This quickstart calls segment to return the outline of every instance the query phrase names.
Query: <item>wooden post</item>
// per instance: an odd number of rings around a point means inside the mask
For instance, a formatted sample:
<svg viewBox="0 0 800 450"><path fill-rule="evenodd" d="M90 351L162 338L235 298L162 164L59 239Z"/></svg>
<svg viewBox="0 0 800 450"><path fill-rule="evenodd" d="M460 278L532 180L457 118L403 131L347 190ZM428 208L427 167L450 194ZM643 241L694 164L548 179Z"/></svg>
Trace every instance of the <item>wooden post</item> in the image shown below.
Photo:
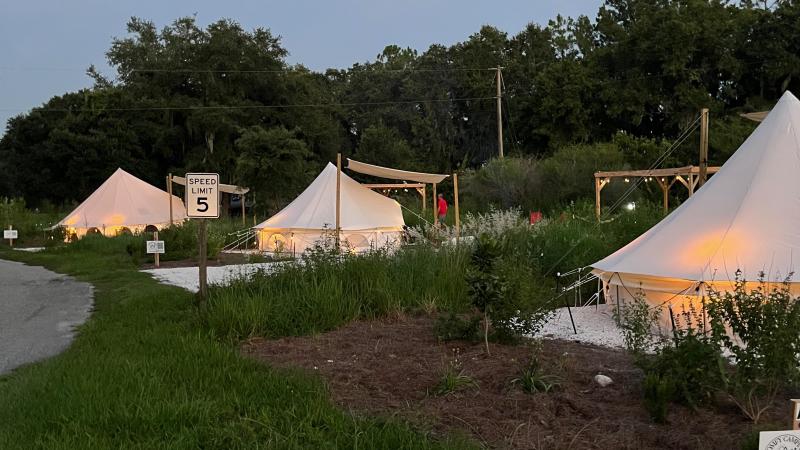
<svg viewBox="0 0 800 450"><path fill-rule="evenodd" d="M246 195L242 194L240 195L241 203L242 221L243 225L246 225L245 198L245 196Z"/></svg>
<svg viewBox="0 0 800 450"><path fill-rule="evenodd" d="M198 263L199 273L199 303L203 304L207 298L208 293L207 278L207 219L198 219L199 261Z"/></svg>
<svg viewBox="0 0 800 450"><path fill-rule="evenodd" d="M172 200L173 196L173 190L172 175L170 172L167 177L167 187L169 206L169 216L170 226L174 225L173 212L173 204Z"/></svg>
<svg viewBox="0 0 800 450"><path fill-rule="evenodd" d="M501 71L502 67L498 66L496 69L496 89L497 119L497 132L498 140L499 158L504 158L503 140L502 119L502 92L501 88L502 76Z"/></svg>
<svg viewBox="0 0 800 450"><path fill-rule="evenodd" d="M800 430L800 399L791 399L793 411L792 416L792 430Z"/></svg>
<svg viewBox="0 0 800 450"><path fill-rule="evenodd" d="M9 245L12 249L13 247L13 239L10 238L9 241ZM8 225L8 230L12 230L13 228L13 226L12 225Z"/></svg>
<svg viewBox="0 0 800 450"><path fill-rule="evenodd" d="M601 188L601 180L595 176L595 211L596 217L599 222L601 213L601 198L600 194Z"/></svg>
<svg viewBox="0 0 800 450"><path fill-rule="evenodd" d="M335 224L335 242L337 250L341 249L340 248L340 238L341 224L340 220L341 200L340 183L341 185L341 154L337 152L337 165L336 188L336 195Z"/></svg>
<svg viewBox="0 0 800 450"><path fill-rule="evenodd" d="M709 123L709 112L708 108L703 108L701 111L700 147L699 164L699 177L698 184L701 188L707 180L708 154L708 145Z"/></svg>
<svg viewBox="0 0 800 450"><path fill-rule="evenodd" d="M154 260L155 268L159 268L160 266L160 255L157 251L154 255ZM153 234L153 239L154 241L158 241L158 231L154 231Z"/></svg>
<svg viewBox="0 0 800 450"><path fill-rule="evenodd" d="M454 191L455 225L456 238L460 238L460 218L459 201L458 178L457 172L454 172L453 175Z"/></svg>
<svg viewBox="0 0 800 450"><path fill-rule="evenodd" d="M423 185L422 190L422 211L423 213L426 212L426 194L427 196L426 189L426 185Z"/></svg>
<svg viewBox="0 0 800 450"><path fill-rule="evenodd" d="M668 213L669 205L668 203L669 199L669 189L671 184L666 182L665 178L656 177L657 182L662 190L662 197L664 213L665 215Z"/></svg>
<svg viewBox="0 0 800 450"><path fill-rule="evenodd" d="M432 195L433 201L433 205L434 225L438 225L438 202L436 188L436 183L433 183Z"/></svg>

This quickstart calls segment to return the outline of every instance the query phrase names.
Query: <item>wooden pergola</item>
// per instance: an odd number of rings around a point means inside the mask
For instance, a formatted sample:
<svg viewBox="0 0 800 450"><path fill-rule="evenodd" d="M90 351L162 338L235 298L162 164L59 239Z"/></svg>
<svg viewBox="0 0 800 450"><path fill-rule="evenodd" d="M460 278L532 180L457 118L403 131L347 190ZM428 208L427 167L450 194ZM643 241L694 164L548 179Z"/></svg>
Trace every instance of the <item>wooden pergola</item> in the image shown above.
<svg viewBox="0 0 800 450"><path fill-rule="evenodd" d="M388 183L386 184L363 184L363 186L373 190L384 191L392 191L396 190L415 189L417 193L421 196L421 201L422 211L426 212L426 184L422 183Z"/></svg>
<svg viewBox="0 0 800 450"><path fill-rule="evenodd" d="M627 183L633 178L644 178L646 181L655 180L662 189L664 214L669 211L669 193L671 186L677 182L682 184L687 188L689 196L693 195L702 177L700 166L686 166L686 167L643 170L609 171L596 172L594 175L595 179L595 211L598 221L601 215L601 193L604 187L615 178L623 178ZM719 166L705 168L708 174L712 174L718 172L720 168Z"/></svg>

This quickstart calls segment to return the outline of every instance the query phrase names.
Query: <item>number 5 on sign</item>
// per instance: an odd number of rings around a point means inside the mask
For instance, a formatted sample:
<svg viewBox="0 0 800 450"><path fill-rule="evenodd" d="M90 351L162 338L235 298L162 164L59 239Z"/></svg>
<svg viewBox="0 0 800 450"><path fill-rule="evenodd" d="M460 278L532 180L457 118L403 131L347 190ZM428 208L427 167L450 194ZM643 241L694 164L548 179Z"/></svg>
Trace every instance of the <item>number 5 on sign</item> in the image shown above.
<svg viewBox="0 0 800 450"><path fill-rule="evenodd" d="M186 173L186 200L187 216L190 218L219 218L219 175L215 173Z"/></svg>

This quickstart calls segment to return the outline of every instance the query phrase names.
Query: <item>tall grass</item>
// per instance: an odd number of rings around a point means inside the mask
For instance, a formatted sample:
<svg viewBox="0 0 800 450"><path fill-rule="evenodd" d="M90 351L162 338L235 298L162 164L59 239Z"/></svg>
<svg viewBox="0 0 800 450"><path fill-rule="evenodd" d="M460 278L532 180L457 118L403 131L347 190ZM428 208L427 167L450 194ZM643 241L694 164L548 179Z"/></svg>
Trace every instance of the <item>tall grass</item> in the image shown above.
<svg viewBox="0 0 800 450"><path fill-rule="evenodd" d="M59 212L50 210L28 210L23 199L0 198L0 228L6 229L10 226L14 229L18 231L19 239L13 244L17 247L30 246L43 246L53 244L48 228L59 221L62 217ZM0 240L0 247L7 246L8 241Z"/></svg>
<svg viewBox="0 0 800 450"><path fill-rule="evenodd" d="M237 280L227 287L211 287L205 318L208 324L215 333L222 337L235 340L257 335L271 337L306 334L330 330L356 318L381 316L417 309L463 310L467 307L465 273L468 261L468 251L459 247L445 248L438 250L428 247L406 247L391 256L381 252L345 256L338 260L321 257L310 257L299 263L290 263L271 273L264 271L248 279Z"/></svg>
<svg viewBox="0 0 800 450"><path fill-rule="evenodd" d="M191 294L179 288L163 286L136 270L126 250L127 239L84 240L76 245L33 255L0 250L0 257L20 259L76 276L95 285L95 307L92 317L80 329L74 344L63 354L0 377L0 449L86 449L93 448L140 449L369 448L398 449L470 447L470 443L434 440L394 419L370 419L337 410L331 402L321 381L295 371L277 370L241 357L235 348L212 337L199 323Z"/></svg>

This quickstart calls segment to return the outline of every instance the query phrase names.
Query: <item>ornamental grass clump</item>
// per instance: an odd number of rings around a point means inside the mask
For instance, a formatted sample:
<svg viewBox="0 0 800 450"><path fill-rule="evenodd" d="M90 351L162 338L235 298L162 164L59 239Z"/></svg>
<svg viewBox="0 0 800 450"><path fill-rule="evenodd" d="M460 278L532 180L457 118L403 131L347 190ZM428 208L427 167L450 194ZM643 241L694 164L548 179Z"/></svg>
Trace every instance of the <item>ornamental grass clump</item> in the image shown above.
<svg viewBox="0 0 800 450"><path fill-rule="evenodd" d="M463 367L463 364L459 357L461 352L456 347L453 351L453 357L444 367L440 375L440 379L434 390L434 394L438 396L446 396L469 388L478 386L477 382L471 377L467 375Z"/></svg>

